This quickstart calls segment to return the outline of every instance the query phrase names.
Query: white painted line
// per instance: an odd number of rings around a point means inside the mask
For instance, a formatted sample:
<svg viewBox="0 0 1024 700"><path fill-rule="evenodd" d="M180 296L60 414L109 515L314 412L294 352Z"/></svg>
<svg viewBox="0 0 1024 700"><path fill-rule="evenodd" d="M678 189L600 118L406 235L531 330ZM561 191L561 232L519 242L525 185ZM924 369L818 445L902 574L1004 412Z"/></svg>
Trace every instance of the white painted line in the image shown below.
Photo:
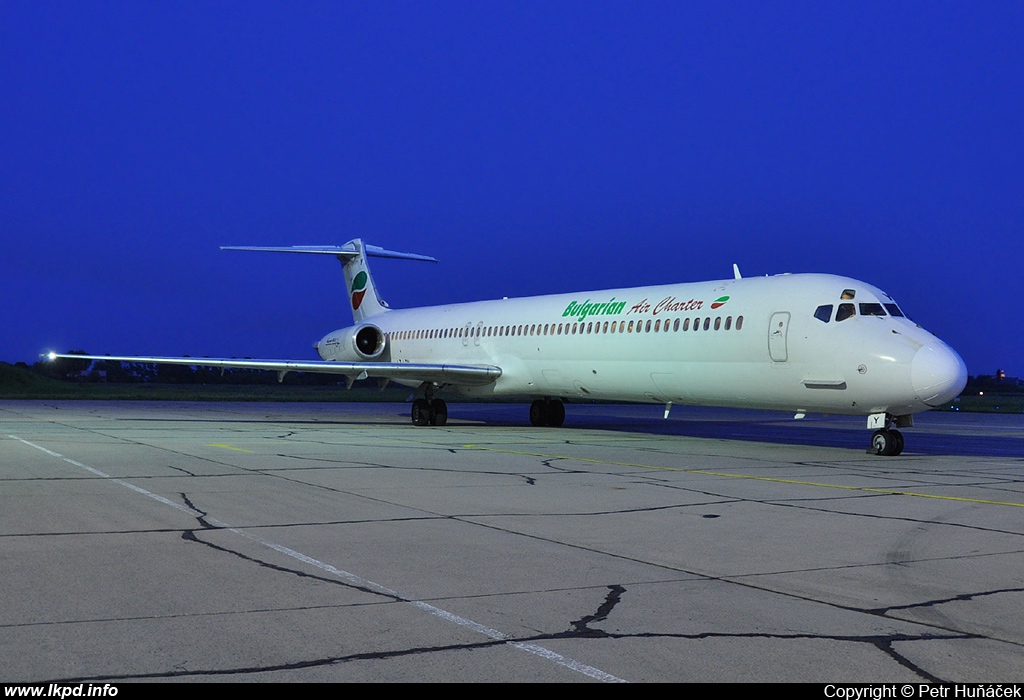
<svg viewBox="0 0 1024 700"><path fill-rule="evenodd" d="M508 645L545 659L574 671L603 682L628 682L623 679L535 644L514 641L510 635L444 610L428 603L407 597L396 591L333 566L280 544L270 541L207 516L200 512L72 459L14 435L8 437L126 488L195 517L203 517L206 522L258 543L280 553L361 587L392 597L441 619L478 633L493 640L504 642Z"/></svg>

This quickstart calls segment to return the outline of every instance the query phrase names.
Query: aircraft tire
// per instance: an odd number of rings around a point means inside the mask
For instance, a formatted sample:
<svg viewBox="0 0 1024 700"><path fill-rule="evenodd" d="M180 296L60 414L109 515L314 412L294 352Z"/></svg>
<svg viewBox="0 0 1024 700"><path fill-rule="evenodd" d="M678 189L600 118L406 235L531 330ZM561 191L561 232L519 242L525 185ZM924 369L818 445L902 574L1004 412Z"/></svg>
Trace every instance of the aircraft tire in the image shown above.
<svg viewBox="0 0 1024 700"><path fill-rule="evenodd" d="M434 399L430 404L430 423L435 426L443 426L446 424L448 416L448 409L445 401L440 399Z"/></svg>
<svg viewBox="0 0 1024 700"><path fill-rule="evenodd" d="M533 402L530 407L529 414L531 425L538 427L547 425L548 416L547 403L543 400L538 399Z"/></svg>
<svg viewBox="0 0 1024 700"><path fill-rule="evenodd" d="M413 424L417 426L424 426L430 424L430 404L424 399L417 399L412 402L411 416Z"/></svg>
<svg viewBox="0 0 1024 700"><path fill-rule="evenodd" d="M563 402L557 399L549 401L546 407L547 418L546 425L550 427L559 427L563 425L565 418L565 410Z"/></svg>
<svg viewBox="0 0 1024 700"><path fill-rule="evenodd" d="M890 431L895 440L895 444L893 452L891 453L893 457L899 455L903 452L904 446L904 438L901 432L895 429Z"/></svg>
<svg viewBox="0 0 1024 700"><path fill-rule="evenodd" d="M903 451L904 442L902 434L896 430L878 430L872 435L871 446L871 452L878 455L885 456L894 456L899 454Z"/></svg>

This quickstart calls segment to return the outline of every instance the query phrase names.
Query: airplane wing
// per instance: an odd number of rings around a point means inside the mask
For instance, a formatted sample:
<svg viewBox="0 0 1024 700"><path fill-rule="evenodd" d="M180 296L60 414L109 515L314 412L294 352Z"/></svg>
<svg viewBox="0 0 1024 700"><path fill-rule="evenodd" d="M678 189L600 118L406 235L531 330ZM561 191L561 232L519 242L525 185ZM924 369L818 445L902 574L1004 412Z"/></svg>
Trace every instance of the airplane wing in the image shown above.
<svg viewBox="0 0 1024 700"><path fill-rule="evenodd" d="M464 365L413 363L308 361L208 358L61 354L50 352L45 355L50 360L65 359L93 360L153 364L162 364L266 370L277 372L280 382L288 372L297 371L344 375L349 381L350 386L353 381L373 377L409 382L427 382L441 384L484 385L495 381L503 373L499 367L490 365Z"/></svg>

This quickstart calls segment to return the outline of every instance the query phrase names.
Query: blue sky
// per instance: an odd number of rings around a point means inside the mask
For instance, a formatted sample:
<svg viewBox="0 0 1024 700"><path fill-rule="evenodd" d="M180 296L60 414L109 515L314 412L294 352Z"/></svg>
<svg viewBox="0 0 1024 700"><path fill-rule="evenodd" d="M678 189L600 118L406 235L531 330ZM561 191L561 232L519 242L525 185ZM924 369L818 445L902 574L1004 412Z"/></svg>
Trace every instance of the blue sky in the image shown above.
<svg viewBox="0 0 1024 700"><path fill-rule="evenodd" d="M441 265L375 260L374 273L383 296L395 307L600 288L730 277L733 261L748 276L789 272L832 272L865 280L891 293L911 316L959 350L972 373L1024 375L1024 332L1018 316L1024 225L1024 3L637 2L5 2L0 5L0 288L3 300L0 360L32 362L46 348L105 353L313 358L312 341L350 321L338 264L333 259L220 252L218 245L336 244L357 237L384 247L436 256Z"/></svg>

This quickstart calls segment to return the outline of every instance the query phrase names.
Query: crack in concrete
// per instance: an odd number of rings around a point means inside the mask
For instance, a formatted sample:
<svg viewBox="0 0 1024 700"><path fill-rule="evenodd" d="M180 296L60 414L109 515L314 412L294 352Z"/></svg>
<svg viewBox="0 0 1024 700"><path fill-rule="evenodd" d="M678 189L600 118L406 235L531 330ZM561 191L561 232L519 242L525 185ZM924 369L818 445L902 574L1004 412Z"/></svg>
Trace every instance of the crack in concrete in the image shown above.
<svg viewBox="0 0 1024 700"><path fill-rule="evenodd" d="M584 469L577 468L573 469L563 468L555 465L554 462L563 462L568 461L562 457L552 457L550 458L540 460L540 464L545 468L551 471L555 471L564 474L583 474L592 473Z"/></svg>
<svg viewBox="0 0 1024 700"><path fill-rule="evenodd" d="M803 633L784 634L762 633L721 633L717 632L685 633L610 633L586 629L582 632L574 629L564 632L545 634L502 640L484 640L477 642L417 647L384 651L364 652L284 663L217 669L183 669L161 672L52 679L43 682L125 681L162 678L211 677L265 673L320 667L365 660L385 660L418 655L458 651L470 651L507 645L536 643L570 638L632 639L670 639L699 641L713 639L765 639L788 640L818 640L869 644L888 656L901 666L910 670L929 682L948 682L921 668L893 649L893 643L905 642L972 639L974 635L911 635L903 634L852 636ZM602 609L616 593L611 592Z"/></svg>
<svg viewBox="0 0 1024 700"><path fill-rule="evenodd" d="M959 602L970 601L976 598L984 597L1006 593L1020 593L1024 592L1024 587L1017 587L967 593L909 604L891 606L879 608L865 609L864 612L886 616L893 611L918 609L937 606L953 602Z"/></svg>
<svg viewBox="0 0 1024 700"><path fill-rule="evenodd" d="M103 675L88 677L75 677L42 681L43 683L62 682L126 681L167 678L232 676L233 675L266 673L313 668L364 660L383 660L425 654L453 651L468 651L493 647L519 642L519 640L488 640L472 643L445 645L376 652L364 652L285 663L217 669L181 669L179 663L173 671L116 675Z"/></svg>
<svg viewBox="0 0 1024 700"><path fill-rule="evenodd" d="M250 556L223 546L204 541L197 537L194 530L186 530L181 534L184 541L203 545L217 551L234 556L238 558L264 568L300 577L337 585L349 589L358 591L385 598L393 602L407 602L398 596L388 596L378 591L346 582L336 578L322 576L275 564Z"/></svg>
<svg viewBox="0 0 1024 700"><path fill-rule="evenodd" d="M589 623L604 621L620 601L622 595L626 590L623 586L615 584L608 587L609 591L605 599L594 614L586 616L570 623L572 630L564 634L566 638L599 638L611 636L603 630L590 628Z"/></svg>
<svg viewBox="0 0 1024 700"><path fill-rule="evenodd" d="M340 586L347 589L363 592L395 602L407 602L399 596L386 594L368 587L362 586L333 577L323 576L276 564L254 557L247 555L233 549L202 540L196 535L197 529L183 530L181 536L184 541L203 545L217 551L228 554L266 569L288 574L303 578L320 581ZM212 530L225 530L226 528L214 526L206 521L207 513L195 506L185 493L179 494L187 506L197 513L196 520L201 526L197 531Z"/></svg>

